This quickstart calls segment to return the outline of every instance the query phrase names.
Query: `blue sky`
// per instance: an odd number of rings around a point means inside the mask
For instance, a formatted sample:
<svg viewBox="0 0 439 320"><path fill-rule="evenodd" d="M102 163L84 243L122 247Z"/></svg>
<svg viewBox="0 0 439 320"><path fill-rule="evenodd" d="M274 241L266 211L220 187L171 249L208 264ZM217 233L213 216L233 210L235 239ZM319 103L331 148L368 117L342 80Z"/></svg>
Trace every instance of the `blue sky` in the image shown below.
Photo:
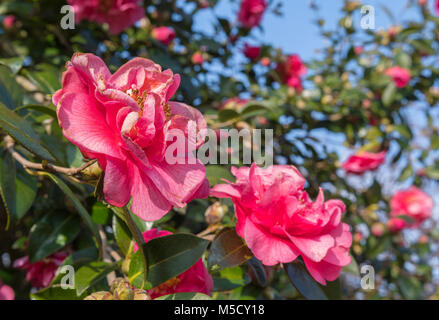
<svg viewBox="0 0 439 320"><path fill-rule="evenodd" d="M280 17L267 10L264 16L262 23L263 31L254 29L248 38L248 42L256 44L263 43L269 43L281 48L287 53L296 53L302 56L306 60L310 58L315 54L315 50L323 47L324 45L313 22L316 18L314 11L309 8L309 0L282 0L283 4L282 12L284 16ZM387 6L390 10L395 18L395 23L401 23L405 20L419 18L418 10L417 6L405 9L406 5L410 0L367 0L362 4L372 5L375 9L375 19L376 29L387 28L393 24L382 5ZM344 3L344 0L314 0L320 7L319 15L326 20L328 27L335 27L338 19L341 15L340 10ZM226 17L235 22L240 1L220 0L219 4L214 8L216 16ZM198 14L196 28L199 30L211 30L209 21L213 18L211 9L203 10ZM354 25L360 27L360 15L355 15ZM430 6L433 6L433 1L430 0ZM411 0L412 2L417 2L417 0Z"/></svg>

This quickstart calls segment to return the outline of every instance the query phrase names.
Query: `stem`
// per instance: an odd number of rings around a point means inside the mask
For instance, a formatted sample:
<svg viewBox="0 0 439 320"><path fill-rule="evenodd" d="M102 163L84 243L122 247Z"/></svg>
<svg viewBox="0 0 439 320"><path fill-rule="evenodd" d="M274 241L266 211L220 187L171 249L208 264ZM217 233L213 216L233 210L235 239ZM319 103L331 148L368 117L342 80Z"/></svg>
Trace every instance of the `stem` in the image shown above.
<svg viewBox="0 0 439 320"><path fill-rule="evenodd" d="M123 212L123 215L125 219L125 221L134 239L137 244L140 251L141 251L142 259L144 270L144 276L142 288L145 284L147 280L147 276L149 269L148 263L144 250L144 244L145 244L143 236L132 218L130 213L128 209L125 206L121 208Z"/></svg>

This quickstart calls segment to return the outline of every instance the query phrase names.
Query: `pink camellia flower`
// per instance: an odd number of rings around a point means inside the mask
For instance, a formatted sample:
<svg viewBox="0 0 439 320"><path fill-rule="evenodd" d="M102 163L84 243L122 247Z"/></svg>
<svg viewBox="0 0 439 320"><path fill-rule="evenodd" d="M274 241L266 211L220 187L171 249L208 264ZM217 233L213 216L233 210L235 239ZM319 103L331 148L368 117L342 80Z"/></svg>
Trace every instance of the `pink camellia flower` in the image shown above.
<svg viewBox="0 0 439 320"><path fill-rule="evenodd" d="M84 19L101 23L107 23L109 26L110 33L114 34L118 34L136 23L139 20L145 16L145 9L139 4L140 0L93 0L89 1L81 0L68 0L68 4L72 6L74 10L76 23L78 23Z"/></svg>
<svg viewBox="0 0 439 320"><path fill-rule="evenodd" d="M364 51L364 50L363 46L355 46L354 49L354 53L357 55L361 55Z"/></svg>
<svg viewBox="0 0 439 320"><path fill-rule="evenodd" d="M169 27L163 26L161 27L157 27L153 29L151 34L153 38L160 42L166 46L167 46L175 39L176 35L175 31L171 28Z"/></svg>
<svg viewBox="0 0 439 320"><path fill-rule="evenodd" d="M371 227L371 232L374 236L379 237L380 237L384 234L385 230L385 228L384 224L377 222L378 223L374 223Z"/></svg>
<svg viewBox="0 0 439 320"><path fill-rule="evenodd" d="M260 55L261 51L261 47L257 46L251 46L246 43L245 42L243 52L246 57L252 60L256 60Z"/></svg>
<svg viewBox="0 0 439 320"><path fill-rule="evenodd" d="M196 52L192 55L191 60L193 64L200 65L204 63L204 57L202 53L197 51L198 52Z"/></svg>
<svg viewBox="0 0 439 320"><path fill-rule="evenodd" d="M238 234L245 239L246 243L256 257L265 265L271 266L280 263L288 263L293 261L300 255L313 278L325 286L326 280L333 281L338 277L342 268L350 263L349 249L352 243L352 236L349 226L341 221L342 213L346 210L343 202L339 200L324 201L322 188L316 200L312 201L304 189L305 180L294 166L276 165L263 169L254 164L250 167L232 168L232 173L236 178L236 183L220 184L211 189L210 195L221 198L231 198L234 203L237 222L236 229Z"/></svg>
<svg viewBox="0 0 439 320"><path fill-rule="evenodd" d="M2 281L0 278L0 300L14 300L15 296L14 290L9 286L2 283Z"/></svg>
<svg viewBox="0 0 439 320"><path fill-rule="evenodd" d="M436 8L436 13L439 17L439 0L436 0L435 6Z"/></svg>
<svg viewBox="0 0 439 320"><path fill-rule="evenodd" d="M10 29L15 26L16 19L14 15L8 15L4 17L3 24L6 29Z"/></svg>
<svg viewBox="0 0 439 320"><path fill-rule="evenodd" d="M192 156L192 151L203 143L202 139L197 139L189 132L206 132L206 122L199 111L185 104L169 101L179 86L180 78L178 74L174 75L171 70L162 71L160 66L147 59L135 58L124 65L112 75L102 60L98 57L91 54L75 54L67 65L67 71L63 74L62 88L53 95L53 102L57 107L58 120L66 138L78 147L86 159L96 159L104 172L103 192L105 200L112 205L120 207L125 206L132 197L131 210L143 220L152 221L159 219L174 206L181 207L196 197L208 197L208 184L204 165ZM179 152L177 164L169 158L168 146L183 143L184 156ZM182 137L177 136L177 142L172 142L179 131L183 133ZM195 145L191 150L186 144Z"/></svg>
<svg viewBox="0 0 439 320"><path fill-rule="evenodd" d="M277 65L276 69L280 76L283 83L287 84L287 85L300 91L302 90L302 83L300 77L306 74L307 68L298 55L293 54L286 57L285 60Z"/></svg>
<svg viewBox="0 0 439 320"><path fill-rule="evenodd" d="M387 221L387 226L388 230L392 233L397 233L406 227L407 225L405 220L400 218L390 218L388 222Z"/></svg>
<svg viewBox="0 0 439 320"><path fill-rule="evenodd" d="M263 66L268 67L271 63L271 61L269 57L264 57L260 60L260 64Z"/></svg>
<svg viewBox="0 0 439 320"><path fill-rule="evenodd" d="M415 221L412 223L407 223L407 227L415 227L419 225L423 221L431 216L433 205L433 199L420 189L412 185L409 189L397 191L393 196L390 202L391 217L396 218L400 216L408 216Z"/></svg>
<svg viewBox="0 0 439 320"><path fill-rule="evenodd" d="M31 282L32 286L36 288L44 288L48 286L53 279L58 268L69 254L65 252L56 252L50 256L40 261L34 263L30 263L28 255L14 261L13 266L15 268L27 270L26 280Z"/></svg>
<svg viewBox="0 0 439 320"><path fill-rule="evenodd" d="M238 19L242 26L249 29L255 27L259 25L262 19L263 14L267 7L267 4L265 0L242 0L241 3L240 10L238 14Z"/></svg>
<svg viewBox="0 0 439 320"><path fill-rule="evenodd" d="M361 174L367 171L374 170L378 168L385 160L386 152L384 151L378 153L374 153L368 152L363 151L349 157L344 163L342 167L346 172L356 174Z"/></svg>
<svg viewBox="0 0 439 320"><path fill-rule="evenodd" d="M203 263L203 262L200 258L195 265L176 277L148 291L152 299L165 295L183 292L196 292L210 295L213 288L213 280ZM147 242L155 238L173 234L169 231L154 229L152 229L143 233L144 240ZM138 251L138 245L134 244L134 252Z"/></svg>
<svg viewBox="0 0 439 320"><path fill-rule="evenodd" d="M392 77L392 78L394 82L398 88L402 88L404 87L410 82L411 76L410 70L397 66L395 66L390 68L385 71L385 75Z"/></svg>

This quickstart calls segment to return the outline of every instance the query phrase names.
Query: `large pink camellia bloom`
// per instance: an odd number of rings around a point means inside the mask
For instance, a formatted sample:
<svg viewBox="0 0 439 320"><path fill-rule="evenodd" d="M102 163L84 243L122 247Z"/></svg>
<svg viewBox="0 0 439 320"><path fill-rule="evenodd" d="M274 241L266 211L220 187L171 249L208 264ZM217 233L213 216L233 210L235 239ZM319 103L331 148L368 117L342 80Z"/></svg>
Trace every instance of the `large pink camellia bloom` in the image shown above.
<svg viewBox="0 0 439 320"><path fill-rule="evenodd" d="M15 296L14 290L9 286L2 283L2 281L0 278L0 300L14 300Z"/></svg>
<svg viewBox="0 0 439 320"><path fill-rule="evenodd" d="M109 29L112 34L118 34L127 28L131 27L136 22L145 16L145 9L139 4L141 0L68 0L69 5L73 7L75 14L75 19L77 23L84 19L91 21L95 21L99 23L106 23L109 25Z"/></svg>
<svg viewBox="0 0 439 320"><path fill-rule="evenodd" d="M13 266L15 268L22 269L27 271L26 276L26 280L31 282L32 286L36 288L43 288L48 287L55 275L58 268L69 254L65 252L56 252L50 256L40 261L30 263L28 255L14 261Z"/></svg>
<svg viewBox="0 0 439 320"><path fill-rule="evenodd" d="M267 4L264 0L242 0L241 3L240 10L238 14L238 19L242 26L248 28L252 28L258 26L261 22L264 11L266 10Z"/></svg>
<svg viewBox="0 0 439 320"><path fill-rule="evenodd" d="M191 128L200 131L206 130L206 122L199 111L185 104L169 101L178 88L180 81L179 75L174 75L171 70L162 71L160 66L147 59L135 58L124 65L112 75L102 60L91 54L75 54L67 65L67 70L63 75L62 88L53 95L53 102L57 107L58 120L66 138L80 149L86 159L96 159L105 173L103 191L105 199L109 204L120 207L125 206L132 197L131 210L143 220L152 221L159 219L174 206L181 207L196 197L208 197L208 184L204 165L198 160L190 156L190 144L200 144L194 141ZM166 151L169 145L185 143L182 147L189 152L184 155L180 155L176 164L170 161ZM184 141L177 136L177 142L173 142L176 135L175 131L182 132Z"/></svg>
<svg viewBox="0 0 439 320"><path fill-rule="evenodd" d="M403 215L408 216L415 221L412 223L406 223L410 227L414 227L418 225L426 219L430 217L433 207L433 199L420 189L412 185L409 189L397 191L393 196L390 202L391 216L392 217L396 218Z"/></svg>
<svg viewBox="0 0 439 320"><path fill-rule="evenodd" d="M148 291L152 299L154 299L164 295L186 292L196 292L210 295L213 288L213 280L206 268L202 260L200 258L195 265L176 277ZM152 229L143 233L143 236L145 243L155 238L173 234L169 231L154 229ZM134 247L134 252L138 251L138 246L136 243Z"/></svg>
<svg viewBox="0 0 439 320"><path fill-rule="evenodd" d="M439 0L436 0L435 5L436 9L436 13L439 17Z"/></svg>
<svg viewBox="0 0 439 320"><path fill-rule="evenodd" d="M344 163L342 167L346 172L356 174L361 174L367 171L374 170L378 168L385 160L386 152L384 151L378 153L374 153L368 152L363 151L349 157Z"/></svg>
<svg viewBox="0 0 439 320"><path fill-rule="evenodd" d="M325 285L327 280L332 281L338 277L342 268L350 263L349 249L352 242L352 237L349 226L341 221L342 214L345 210L345 204L339 200L324 201L322 189L315 202L311 200L304 188L305 180L294 166L276 165L263 169L254 164L250 167L232 168L232 172L236 179L236 183L220 184L211 189L211 196L222 198L231 198L234 203L237 222L236 229L238 234L245 239L248 246L259 260L265 265L271 266L280 263L288 263L293 261L300 255L303 259L307 268L316 281Z"/></svg>
<svg viewBox="0 0 439 320"><path fill-rule="evenodd" d="M402 88L406 86L410 81L411 77L411 73L410 70L397 66L395 66L390 68L385 71L385 75L390 76L393 80L395 84L398 88Z"/></svg>

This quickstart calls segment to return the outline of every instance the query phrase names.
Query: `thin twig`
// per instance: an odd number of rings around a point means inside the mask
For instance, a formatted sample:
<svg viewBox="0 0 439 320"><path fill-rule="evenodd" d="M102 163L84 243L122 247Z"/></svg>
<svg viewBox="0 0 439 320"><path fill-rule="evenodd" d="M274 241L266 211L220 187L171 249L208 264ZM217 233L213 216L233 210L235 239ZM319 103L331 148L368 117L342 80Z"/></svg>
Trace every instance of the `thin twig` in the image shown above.
<svg viewBox="0 0 439 320"><path fill-rule="evenodd" d="M5 146L6 150L11 154L14 159L18 162L26 169L37 171L46 171L56 173L61 173L71 177L78 175L82 171L97 162L95 159L89 161L80 167L78 168L74 167L68 168L57 166L47 162L48 161L43 161L43 163L38 163L32 162L25 158L19 153L15 150L14 145L15 147L15 142L12 137L8 135L4 137Z"/></svg>

